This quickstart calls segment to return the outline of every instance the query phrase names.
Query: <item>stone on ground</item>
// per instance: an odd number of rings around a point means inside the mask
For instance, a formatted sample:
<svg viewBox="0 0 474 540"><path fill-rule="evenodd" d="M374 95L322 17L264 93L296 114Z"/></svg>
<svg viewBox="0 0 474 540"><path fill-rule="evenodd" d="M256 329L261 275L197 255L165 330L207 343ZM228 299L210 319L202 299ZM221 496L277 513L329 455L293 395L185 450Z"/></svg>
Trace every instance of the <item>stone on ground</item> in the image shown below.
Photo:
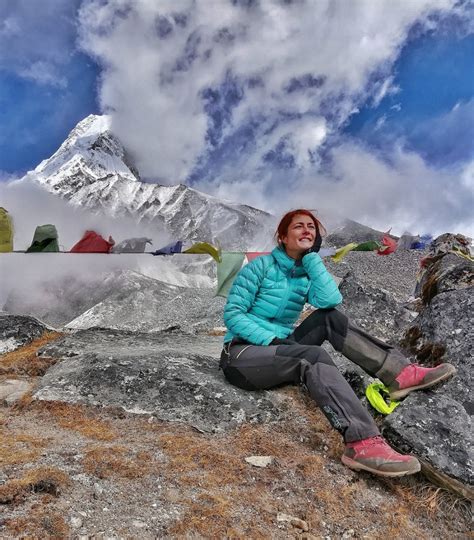
<svg viewBox="0 0 474 540"><path fill-rule="evenodd" d="M64 337L43 349L42 354L62 360L50 369L42 379L34 395L34 399L103 406L121 407L129 412L152 415L161 420L186 423L206 432L220 432L244 422L264 422L279 419L284 412L276 393L258 392L245 392L228 384L218 367L222 338L214 336L188 336L176 333L137 333L100 329L89 329Z"/></svg>
<svg viewBox="0 0 474 540"><path fill-rule="evenodd" d="M45 325L33 317L18 315L13 315L2 313L0 316L0 354L4 354L12 351L40 337L47 329Z"/></svg>

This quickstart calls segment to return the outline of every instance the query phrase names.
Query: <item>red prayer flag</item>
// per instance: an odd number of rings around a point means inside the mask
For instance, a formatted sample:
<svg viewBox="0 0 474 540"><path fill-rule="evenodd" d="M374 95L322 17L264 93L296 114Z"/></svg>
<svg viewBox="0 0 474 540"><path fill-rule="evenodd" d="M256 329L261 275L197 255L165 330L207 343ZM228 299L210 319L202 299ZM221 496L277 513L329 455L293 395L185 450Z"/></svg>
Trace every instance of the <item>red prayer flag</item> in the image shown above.
<svg viewBox="0 0 474 540"><path fill-rule="evenodd" d="M382 245L380 249L376 251L378 255L388 255L396 251L397 247L397 241L389 236L389 230L388 232L384 234L381 241Z"/></svg>
<svg viewBox="0 0 474 540"><path fill-rule="evenodd" d="M260 256L266 255L272 253L270 252L247 252L246 255L248 262L250 262L254 259Z"/></svg>

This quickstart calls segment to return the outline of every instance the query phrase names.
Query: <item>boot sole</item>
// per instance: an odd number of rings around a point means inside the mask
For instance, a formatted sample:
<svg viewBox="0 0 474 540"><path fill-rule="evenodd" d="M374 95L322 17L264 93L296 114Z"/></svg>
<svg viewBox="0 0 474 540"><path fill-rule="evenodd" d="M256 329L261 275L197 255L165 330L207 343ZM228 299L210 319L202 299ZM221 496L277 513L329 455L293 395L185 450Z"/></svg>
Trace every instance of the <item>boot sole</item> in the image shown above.
<svg viewBox="0 0 474 540"><path fill-rule="evenodd" d="M403 471L383 471L369 467L343 455L341 458L342 463L353 470L359 471L362 470L373 474L378 476L391 477L399 477L418 473L422 469L420 464L417 460L412 469Z"/></svg>
<svg viewBox="0 0 474 540"><path fill-rule="evenodd" d="M438 378L434 380L424 384L410 387L405 389L398 390L390 393L389 396L391 400L397 400L401 399L405 397L413 391L423 389L429 388L438 384L444 381L449 378L455 374L457 370L454 366L450 366L449 370Z"/></svg>

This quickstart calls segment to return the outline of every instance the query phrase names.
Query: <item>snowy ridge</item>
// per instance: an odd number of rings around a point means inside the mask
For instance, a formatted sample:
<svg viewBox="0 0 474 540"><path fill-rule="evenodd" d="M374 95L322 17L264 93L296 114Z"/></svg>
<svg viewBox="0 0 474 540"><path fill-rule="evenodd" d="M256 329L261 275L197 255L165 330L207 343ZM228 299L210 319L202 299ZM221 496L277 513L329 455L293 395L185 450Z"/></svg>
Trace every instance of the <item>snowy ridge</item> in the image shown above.
<svg viewBox="0 0 474 540"><path fill-rule="evenodd" d="M118 217L127 215L139 220L166 226L172 236L187 241L200 241L218 242L224 248L264 249L258 238L271 237L268 233L269 214L251 207L217 199L181 184L170 186L141 182L138 173L131 164L124 148L110 130L110 117L91 115L79 122L56 152L22 179L34 181L73 204Z"/></svg>
<svg viewBox="0 0 474 540"><path fill-rule="evenodd" d="M126 163L125 153L120 143L110 132L110 117L104 116L90 115L78 124L71 132L64 142L51 158L40 163L34 171L35 176L39 182L54 186L67 182L68 178L81 173L94 179L99 179L105 175L117 174L134 181L138 179L137 175Z"/></svg>

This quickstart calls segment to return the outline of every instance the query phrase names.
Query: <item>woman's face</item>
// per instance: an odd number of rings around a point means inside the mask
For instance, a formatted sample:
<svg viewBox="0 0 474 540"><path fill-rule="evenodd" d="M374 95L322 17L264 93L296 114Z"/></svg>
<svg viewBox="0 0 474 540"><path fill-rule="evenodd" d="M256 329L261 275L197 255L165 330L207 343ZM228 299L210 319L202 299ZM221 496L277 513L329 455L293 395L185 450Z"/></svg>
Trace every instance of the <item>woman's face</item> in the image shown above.
<svg viewBox="0 0 474 540"><path fill-rule="evenodd" d="M286 252L290 256L298 255L308 250L313 246L316 236L316 228L313 219L307 215L297 214L293 218L288 228L287 235L282 237L281 239L285 247Z"/></svg>

